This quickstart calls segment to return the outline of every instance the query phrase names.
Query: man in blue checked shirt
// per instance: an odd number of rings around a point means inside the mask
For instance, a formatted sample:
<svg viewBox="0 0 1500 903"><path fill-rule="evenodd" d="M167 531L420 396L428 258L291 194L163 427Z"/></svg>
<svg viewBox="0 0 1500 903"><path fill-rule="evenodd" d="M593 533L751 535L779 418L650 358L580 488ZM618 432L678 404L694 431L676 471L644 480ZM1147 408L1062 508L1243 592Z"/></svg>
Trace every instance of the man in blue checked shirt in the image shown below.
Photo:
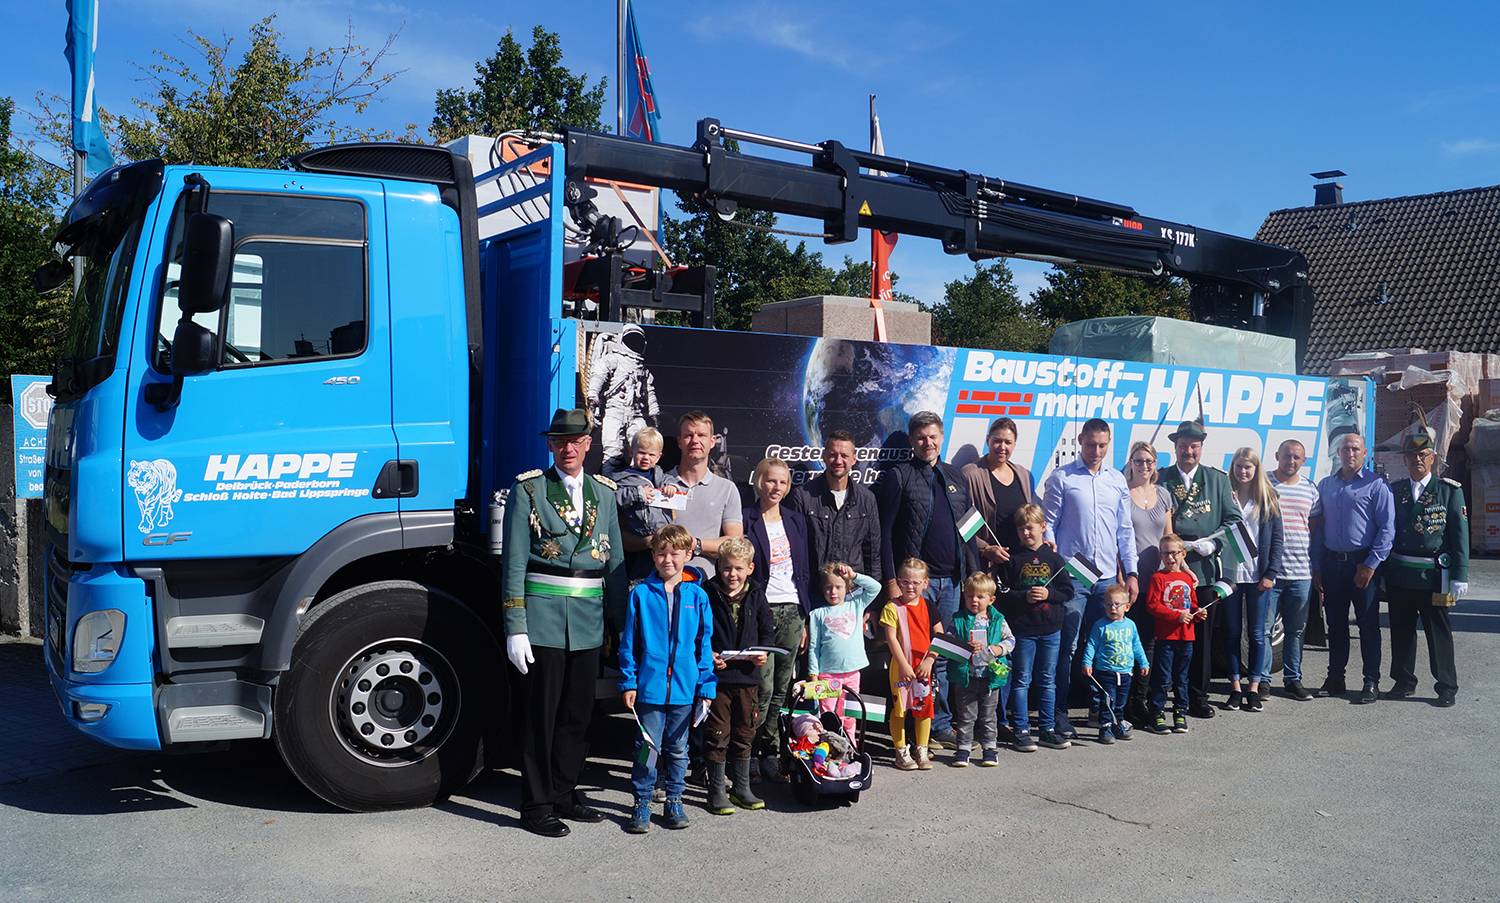
<svg viewBox="0 0 1500 903"><path fill-rule="evenodd" d="M1130 490L1123 473L1107 465L1111 436L1110 425L1098 417L1085 422L1078 437L1080 452L1078 459L1052 471L1045 483L1042 505L1047 523L1047 539L1064 559L1080 554L1089 559L1103 575L1092 585L1076 581L1074 598L1066 604L1057 665L1055 732L1072 741L1079 737L1068 717L1068 701L1081 626L1102 616L1106 589L1122 577L1133 605L1138 595L1137 558L1130 506Z"/></svg>
<svg viewBox="0 0 1500 903"><path fill-rule="evenodd" d="M1381 661L1381 640L1375 571L1391 553L1395 535L1395 509L1393 493L1383 477L1364 469L1365 443L1357 432L1344 435L1337 450L1341 469L1318 482L1321 515L1312 521L1311 563L1313 585L1323 589L1329 648L1328 677L1315 696L1337 696L1346 693L1345 671L1350 653L1349 611L1352 606L1359 630L1364 688L1354 702L1365 705L1377 701Z"/></svg>

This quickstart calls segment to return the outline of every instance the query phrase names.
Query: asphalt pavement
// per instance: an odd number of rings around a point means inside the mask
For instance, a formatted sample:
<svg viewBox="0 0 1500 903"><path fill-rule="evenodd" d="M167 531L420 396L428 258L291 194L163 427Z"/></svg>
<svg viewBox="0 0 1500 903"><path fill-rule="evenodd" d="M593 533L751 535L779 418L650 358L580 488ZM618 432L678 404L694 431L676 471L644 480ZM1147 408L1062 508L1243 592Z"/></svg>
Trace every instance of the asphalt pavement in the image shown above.
<svg viewBox="0 0 1500 903"><path fill-rule="evenodd" d="M519 785L513 772L486 773L462 794L432 809L356 815L332 810L299 787L265 743L199 756L124 753L95 746L66 726L46 685L38 644L0 641L0 714L7 729L0 761L0 899L266 900L271 899L440 900L989 900L1153 898L1165 900L1493 900L1500 889L1496 706L1500 688L1500 562L1476 562L1473 595L1455 613L1461 689L1457 708L1436 709L1420 640L1418 696L1359 707L1342 698L1298 703L1276 693L1261 713L1223 712L1184 735L1148 736L1107 747L1087 741L1066 751L1002 752L1001 767L904 772L878 767L874 786L854 805L810 811L797 804L783 785L764 789L770 809L718 818L693 805L688 830L633 837L620 830L628 807L628 723L618 717L600 725L586 782L611 821L578 827L562 841L537 838L515 827ZM1327 651L1310 649L1305 668L1309 685L1321 683ZM1350 683L1359 684L1357 648Z"/></svg>

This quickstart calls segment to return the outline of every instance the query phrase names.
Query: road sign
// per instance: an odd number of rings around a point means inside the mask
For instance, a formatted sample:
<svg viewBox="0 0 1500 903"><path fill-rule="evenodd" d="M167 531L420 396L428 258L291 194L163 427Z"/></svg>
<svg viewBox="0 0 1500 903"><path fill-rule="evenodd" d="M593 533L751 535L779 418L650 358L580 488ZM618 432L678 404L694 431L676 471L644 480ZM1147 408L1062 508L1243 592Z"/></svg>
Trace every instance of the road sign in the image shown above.
<svg viewBox="0 0 1500 903"><path fill-rule="evenodd" d="M14 456L16 495L17 499L42 498L48 417L54 401L45 391L51 378L31 375L11 375L11 384L14 409Z"/></svg>

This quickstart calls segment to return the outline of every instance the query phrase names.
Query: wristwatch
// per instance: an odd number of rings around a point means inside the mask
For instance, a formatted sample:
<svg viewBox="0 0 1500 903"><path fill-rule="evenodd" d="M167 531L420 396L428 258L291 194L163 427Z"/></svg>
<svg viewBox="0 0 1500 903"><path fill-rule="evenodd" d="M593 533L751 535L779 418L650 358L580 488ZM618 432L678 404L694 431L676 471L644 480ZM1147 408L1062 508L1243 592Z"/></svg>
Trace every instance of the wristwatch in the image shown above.
<svg viewBox="0 0 1500 903"><path fill-rule="evenodd" d="M703 548L701 539L695 537L693 541L692 552L692 557L701 557Z"/></svg>

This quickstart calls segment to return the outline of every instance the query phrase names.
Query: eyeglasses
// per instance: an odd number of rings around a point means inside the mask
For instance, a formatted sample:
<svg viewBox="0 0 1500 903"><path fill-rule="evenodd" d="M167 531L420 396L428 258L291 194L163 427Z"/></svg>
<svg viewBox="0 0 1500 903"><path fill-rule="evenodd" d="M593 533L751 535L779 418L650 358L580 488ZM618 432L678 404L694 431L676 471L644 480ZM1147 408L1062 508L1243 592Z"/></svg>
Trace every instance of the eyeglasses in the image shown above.
<svg viewBox="0 0 1500 903"><path fill-rule="evenodd" d="M549 437L548 442L555 448L576 447L581 446L588 442L591 437L586 435L571 437Z"/></svg>
<svg viewBox="0 0 1500 903"><path fill-rule="evenodd" d="M1154 459L1133 459L1132 463L1142 467L1149 467L1153 468L1157 465Z"/></svg>

